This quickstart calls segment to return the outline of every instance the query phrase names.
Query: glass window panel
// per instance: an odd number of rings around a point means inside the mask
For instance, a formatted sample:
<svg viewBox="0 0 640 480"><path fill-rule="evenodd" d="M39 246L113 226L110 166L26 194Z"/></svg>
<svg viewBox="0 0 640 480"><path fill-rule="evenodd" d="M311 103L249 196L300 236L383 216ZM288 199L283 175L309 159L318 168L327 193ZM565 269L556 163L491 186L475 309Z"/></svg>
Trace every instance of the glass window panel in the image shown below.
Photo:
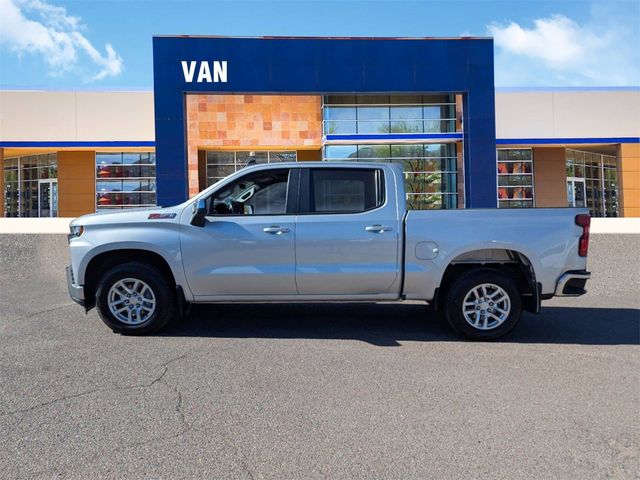
<svg viewBox="0 0 640 480"><path fill-rule="evenodd" d="M423 95L423 103L454 103L454 95L443 94L437 95L439 94L432 94L430 95Z"/></svg>
<svg viewBox="0 0 640 480"><path fill-rule="evenodd" d="M388 121L364 121L357 124L358 134L365 134L386 133L390 133L390 125Z"/></svg>
<svg viewBox="0 0 640 480"><path fill-rule="evenodd" d="M118 180L102 181L100 180L96 182L96 191L100 193L115 192L122 191L122 180Z"/></svg>
<svg viewBox="0 0 640 480"><path fill-rule="evenodd" d="M423 121L414 121L404 120L402 121L392 121L389 129L389 133L423 133Z"/></svg>
<svg viewBox="0 0 640 480"><path fill-rule="evenodd" d="M141 187L141 183L140 180L123 180L122 183L122 191L140 191Z"/></svg>
<svg viewBox="0 0 640 480"><path fill-rule="evenodd" d="M236 159L239 164L246 164L251 161L258 163L268 163L268 151L237 151L236 154Z"/></svg>
<svg viewBox="0 0 640 480"><path fill-rule="evenodd" d="M156 205L157 200L156 193L140 193L140 200L141 204L150 205Z"/></svg>
<svg viewBox="0 0 640 480"><path fill-rule="evenodd" d="M269 162L295 162L297 157L295 151L284 151L280 152L272 151L268 151L269 158Z"/></svg>
<svg viewBox="0 0 640 480"><path fill-rule="evenodd" d="M391 150L390 145L359 145L358 148L357 157L360 159L367 159L371 158L388 159L391 155Z"/></svg>
<svg viewBox="0 0 640 480"><path fill-rule="evenodd" d="M456 157L456 148L455 144L424 144L425 156L430 157Z"/></svg>
<svg viewBox="0 0 640 480"><path fill-rule="evenodd" d="M236 171L235 165L217 165L207 165L207 177L213 177L222 178L232 174Z"/></svg>
<svg viewBox="0 0 640 480"><path fill-rule="evenodd" d="M423 107L423 118L432 120L434 119L438 120L442 118L441 111L441 107L437 105L429 105Z"/></svg>
<svg viewBox="0 0 640 480"><path fill-rule="evenodd" d="M357 117L358 121L369 120L389 120L390 111L389 107L385 106L381 107L375 106L357 106Z"/></svg>
<svg viewBox="0 0 640 480"><path fill-rule="evenodd" d="M324 107L324 120L356 120L357 117L356 112L356 107L343 107L334 106L330 107Z"/></svg>
<svg viewBox="0 0 640 480"><path fill-rule="evenodd" d="M123 153L123 159L122 157L123 164L138 164L142 163L141 160L141 154L139 153L125 153L127 152Z"/></svg>
<svg viewBox="0 0 640 480"><path fill-rule="evenodd" d="M325 104L356 104L356 95L336 95L334 96L329 96L325 97Z"/></svg>
<svg viewBox="0 0 640 480"><path fill-rule="evenodd" d="M115 178L122 177L123 173L123 166L116 166L112 165L110 166L101 166L97 167L97 178Z"/></svg>
<svg viewBox="0 0 640 480"><path fill-rule="evenodd" d="M413 158L417 157L419 158L424 157L424 148L422 144L408 144L404 145L391 145L391 157L400 157Z"/></svg>
<svg viewBox="0 0 640 480"><path fill-rule="evenodd" d="M311 171L311 199L310 212L336 213L345 212L362 212L376 207L381 204L383 200L378 188L376 170L320 169Z"/></svg>
<svg viewBox="0 0 640 480"><path fill-rule="evenodd" d="M360 95L356 97L357 105L374 104L389 104L389 95Z"/></svg>
<svg viewBox="0 0 640 480"><path fill-rule="evenodd" d="M18 179L18 171L16 170L5 170L4 175L5 182L10 182L17 181Z"/></svg>
<svg viewBox="0 0 640 480"><path fill-rule="evenodd" d="M331 159L336 158L336 159L343 158L357 158L357 151L358 147L355 145L326 145L325 148L325 158Z"/></svg>
<svg viewBox="0 0 640 480"><path fill-rule="evenodd" d="M422 120L422 108L419 106L406 106L404 107L394 106L390 108L390 116L391 120Z"/></svg>
<svg viewBox="0 0 640 480"><path fill-rule="evenodd" d="M141 205L155 205L155 152L97 152L96 157L96 209L133 207ZM140 194L141 191L150 193Z"/></svg>
<svg viewBox="0 0 640 480"><path fill-rule="evenodd" d="M211 214L216 215L260 215L283 214L286 210L286 195L289 169L250 173L245 175L215 193L208 201Z"/></svg>
<svg viewBox="0 0 640 480"><path fill-rule="evenodd" d="M227 151L206 151L206 159L208 164L235 164L235 153Z"/></svg>
<svg viewBox="0 0 640 480"><path fill-rule="evenodd" d="M389 95L389 103L394 105L399 104L419 104L423 103L421 95Z"/></svg>
<svg viewBox="0 0 640 480"><path fill-rule="evenodd" d="M573 177L575 176L575 172L574 165L572 161L568 161L567 163L566 170L567 177Z"/></svg>
<svg viewBox="0 0 640 480"><path fill-rule="evenodd" d="M122 153L106 153L102 152L100 153L96 153L96 165L117 165L122 164Z"/></svg>
<svg viewBox="0 0 640 480"><path fill-rule="evenodd" d="M324 124L324 133L329 135L334 134L353 134L357 133L357 121L325 121Z"/></svg>
<svg viewBox="0 0 640 480"><path fill-rule="evenodd" d="M124 177L139 177L143 176L141 170L141 166L137 165L124 165L122 168L122 172L121 176ZM148 168L150 167L146 167L144 168Z"/></svg>

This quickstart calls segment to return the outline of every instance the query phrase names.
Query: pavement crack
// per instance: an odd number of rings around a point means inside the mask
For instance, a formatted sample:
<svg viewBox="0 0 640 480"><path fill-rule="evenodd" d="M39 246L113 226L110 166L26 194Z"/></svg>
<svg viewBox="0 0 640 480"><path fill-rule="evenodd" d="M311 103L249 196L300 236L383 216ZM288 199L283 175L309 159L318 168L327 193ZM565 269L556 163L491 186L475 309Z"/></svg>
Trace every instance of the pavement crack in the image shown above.
<svg viewBox="0 0 640 480"><path fill-rule="evenodd" d="M12 410L7 412L0 412L0 416L9 416L29 412L61 402L82 397L104 392L113 392L130 390L135 389L144 389L149 388L160 382L167 386L163 379L169 370L169 365L187 357L187 353L156 366L164 369L149 383L138 384L119 387L99 388L92 389L72 394L62 396L24 408Z"/></svg>
<svg viewBox="0 0 640 480"><path fill-rule="evenodd" d="M183 409L183 402L184 398L180 389L175 385L170 385L165 378L169 369L169 365L187 356L186 354L159 365L164 367L162 373L150 384L160 383L165 387L174 393L175 399L173 410L179 420L180 426L180 430L174 434L154 436L143 441L129 443L114 450L124 450L133 447L139 447L163 441L175 439L184 435L193 429L192 425L187 421Z"/></svg>
<svg viewBox="0 0 640 480"><path fill-rule="evenodd" d="M3 330L19 321L28 319L39 315L48 313L70 307L76 305L76 303L70 302L65 304L54 307L48 308L17 317L12 319L8 319L1 329Z"/></svg>

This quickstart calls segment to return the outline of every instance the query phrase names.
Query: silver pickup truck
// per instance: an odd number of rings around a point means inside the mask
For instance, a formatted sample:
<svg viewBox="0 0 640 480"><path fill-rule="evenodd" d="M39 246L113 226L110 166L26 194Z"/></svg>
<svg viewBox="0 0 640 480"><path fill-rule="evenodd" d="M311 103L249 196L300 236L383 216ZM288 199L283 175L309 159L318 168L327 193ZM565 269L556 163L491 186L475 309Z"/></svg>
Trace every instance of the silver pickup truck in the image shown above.
<svg viewBox="0 0 640 480"><path fill-rule="evenodd" d="M71 223L69 239L72 263L66 270L70 296L88 310L96 306L103 322L116 332L134 334L150 333L185 314L190 303L241 302L371 302L413 300L426 301L434 308L443 311L452 328L470 339L487 340L499 338L513 329L524 310L538 313L541 301L556 296L582 296L589 274L586 270L590 218L586 209L513 209L407 210L403 174L399 166L389 163L350 163L304 162L255 165L242 169L178 206L82 216Z"/></svg>

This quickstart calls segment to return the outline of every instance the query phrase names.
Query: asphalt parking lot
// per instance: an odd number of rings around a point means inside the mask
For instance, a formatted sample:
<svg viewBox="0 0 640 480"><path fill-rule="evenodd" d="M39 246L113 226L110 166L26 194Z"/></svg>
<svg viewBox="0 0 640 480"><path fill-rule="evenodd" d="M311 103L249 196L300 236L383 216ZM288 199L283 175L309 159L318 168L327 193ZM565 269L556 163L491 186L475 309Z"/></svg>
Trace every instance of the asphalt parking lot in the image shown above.
<svg viewBox="0 0 640 480"><path fill-rule="evenodd" d="M87 315L67 298L63 269L67 262L66 239L61 235L1 235L0 246L0 478L251 478L379 478L401 479L518 478L637 478L639 473L640 391L640 235L593 235L589 266L594 275L586 297L548 301L541 316L526 315L511 336L493 344L460 341L439 317L420 304L207 306L196 308L190 320L156 336L138 338L115 335L102 324L94 310Z"/></svg>

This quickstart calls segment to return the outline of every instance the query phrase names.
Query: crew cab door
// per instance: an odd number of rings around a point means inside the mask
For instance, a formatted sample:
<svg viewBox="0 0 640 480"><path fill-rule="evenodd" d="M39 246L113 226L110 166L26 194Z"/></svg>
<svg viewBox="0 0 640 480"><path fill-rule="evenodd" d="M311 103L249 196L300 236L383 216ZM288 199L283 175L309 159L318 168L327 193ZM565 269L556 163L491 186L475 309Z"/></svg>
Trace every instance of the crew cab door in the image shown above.
<svg viewBox="0 0 640 480"><path fill-rule="evenodd" d="M398 293L400 276L399 233L399 216L394 195L394 185L385 180L384 170L380 168L370 168L323 167L301 169L299 211L296 224L296 280L299 294L307 295L359 297Z"/></svg>
<svg viewBox="0 0 640 480"><path fill-rule="evenodd" d="M250 297L276 295L296 295L294 242L295 232L295 218L292 212L295 207L295 196L291 193L297 191L297 169L264 169L248 173L218 189L206 201L207 213L203 228L188 224L183 226L181 232L181 249L187 282L193 294L201 300L243 296Z"/></svg>

